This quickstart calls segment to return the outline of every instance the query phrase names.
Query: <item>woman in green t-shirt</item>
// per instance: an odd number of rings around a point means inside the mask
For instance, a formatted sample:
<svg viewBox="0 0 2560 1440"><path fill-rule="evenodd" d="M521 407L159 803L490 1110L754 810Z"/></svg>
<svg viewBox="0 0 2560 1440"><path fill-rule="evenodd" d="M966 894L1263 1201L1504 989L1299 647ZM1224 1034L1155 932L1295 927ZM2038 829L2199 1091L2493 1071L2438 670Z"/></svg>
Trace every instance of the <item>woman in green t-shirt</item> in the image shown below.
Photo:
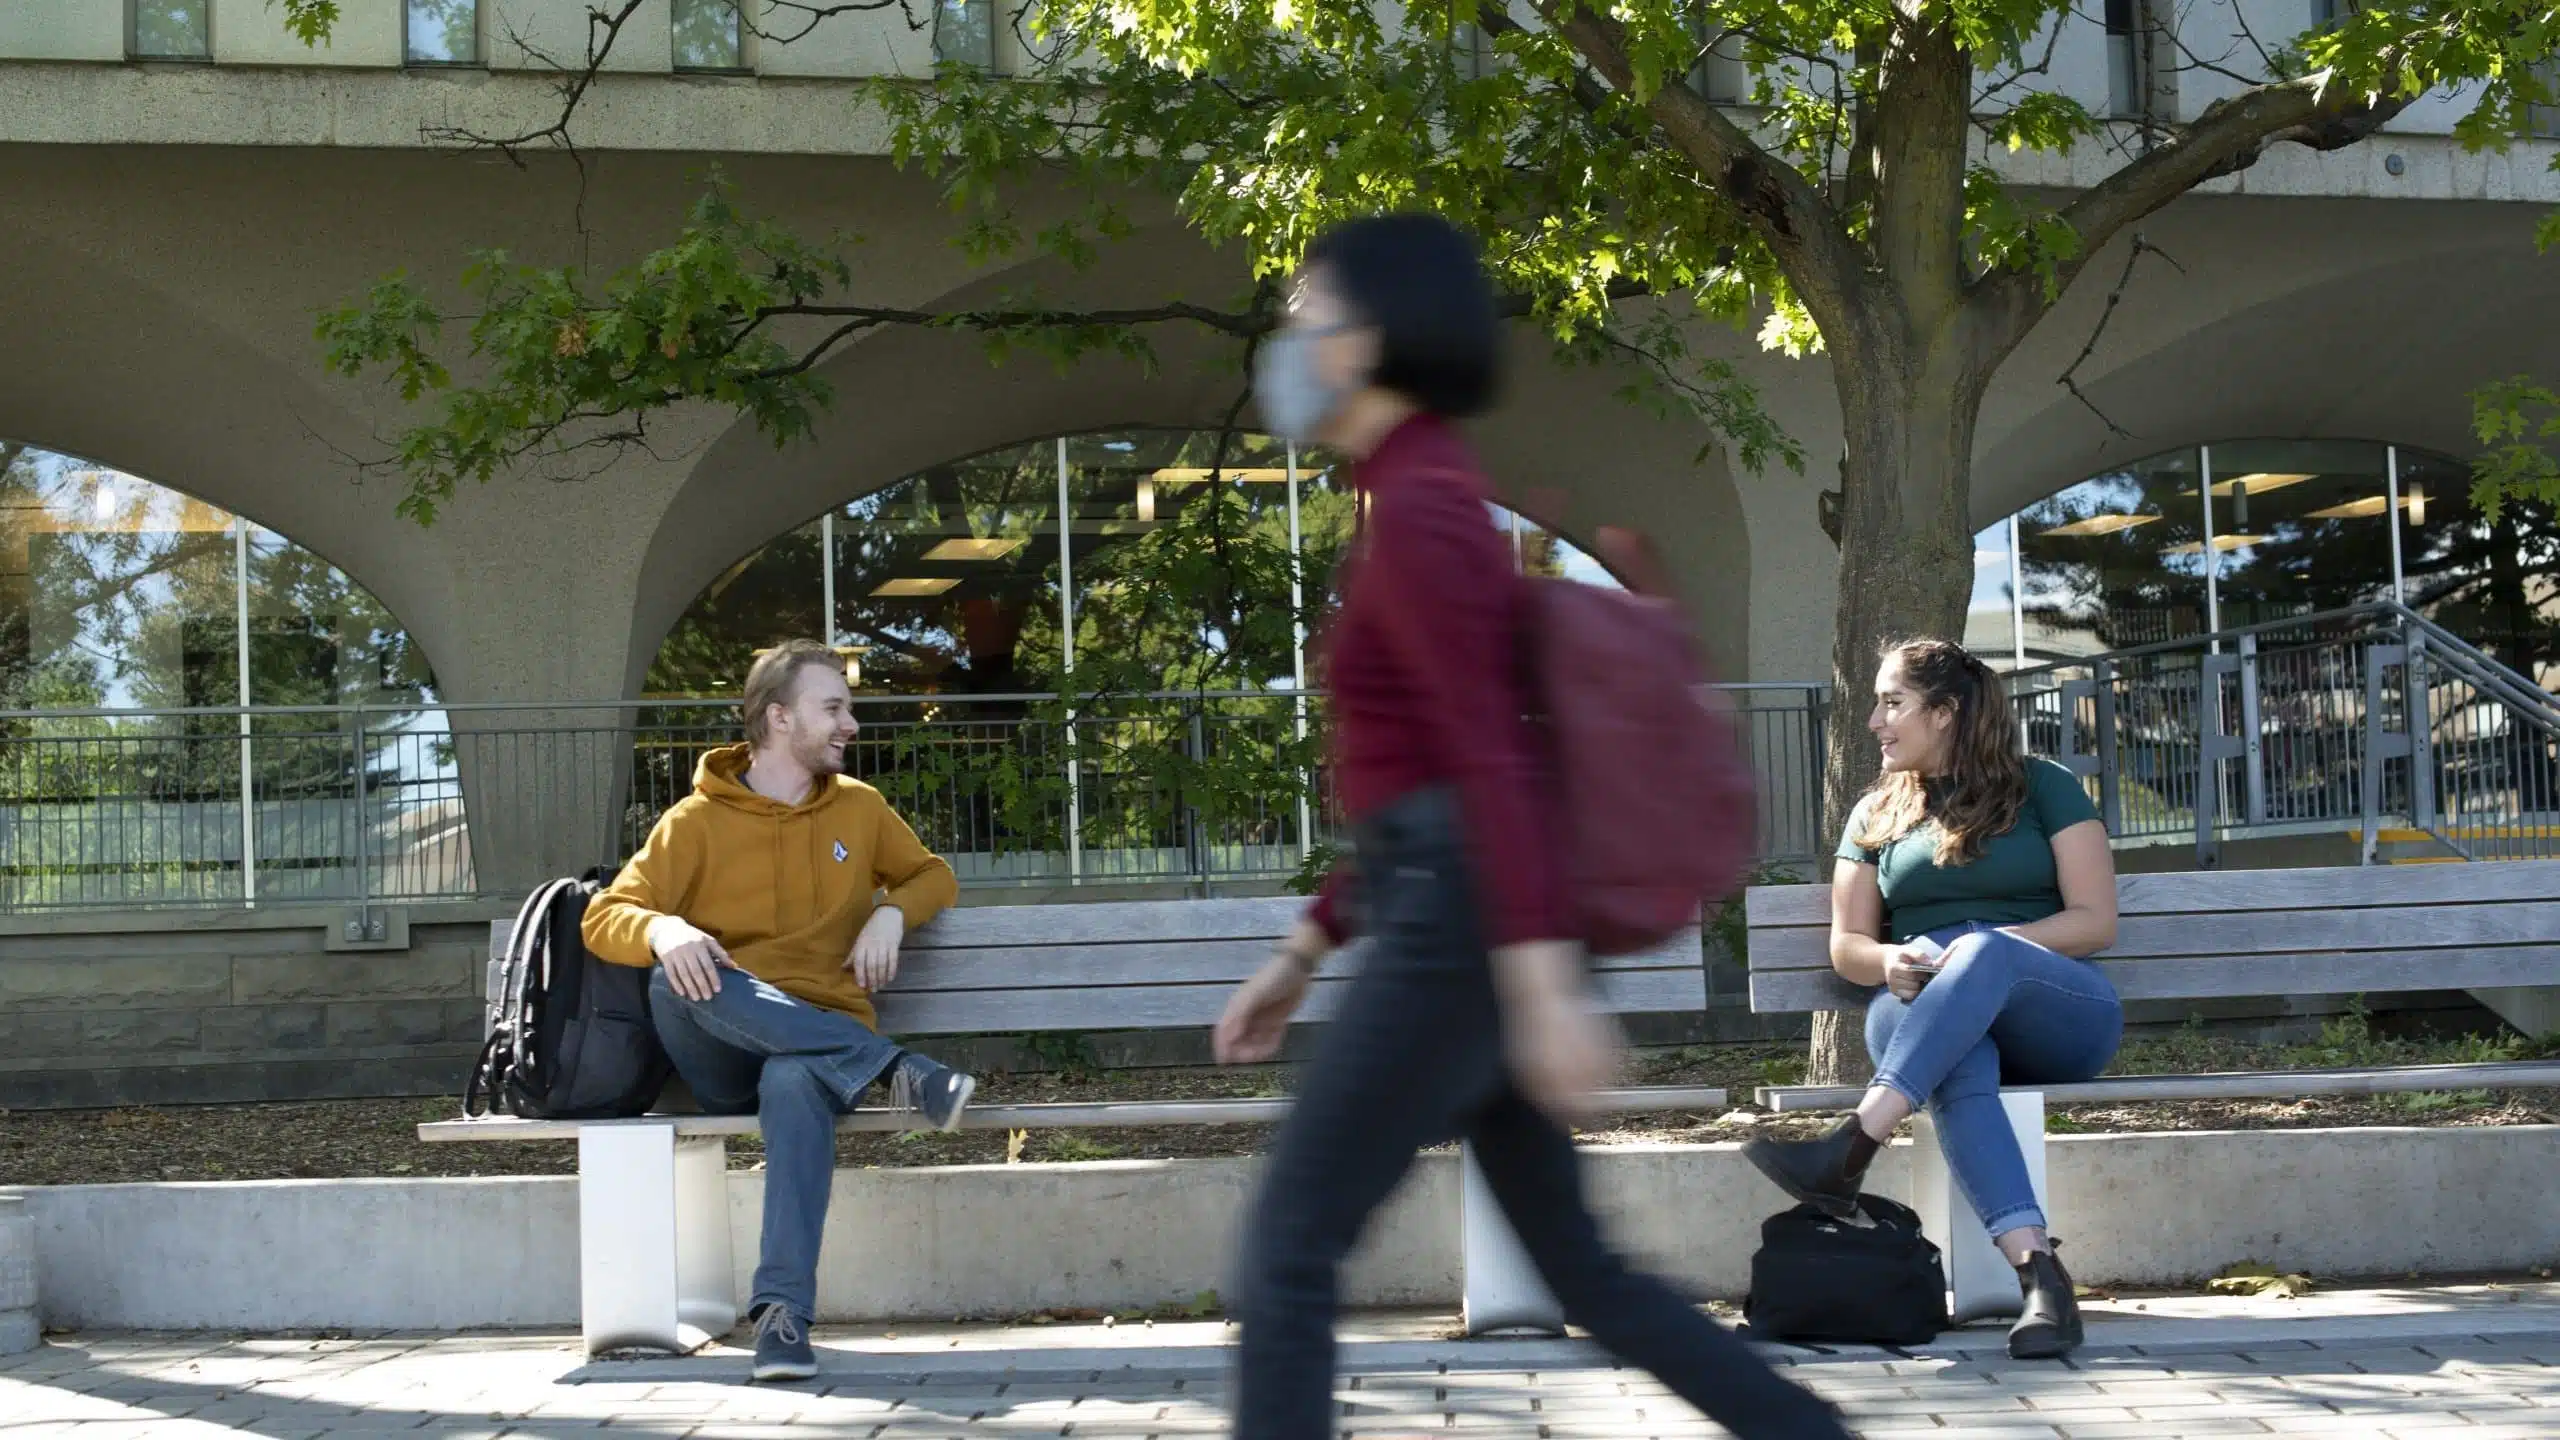
<svg viewBox="0 0 2560 1440"><path fill-rule="evenodd" d="M1998 1093L2001 1084L2055 1084L2086 1080L2102 1072L2122 1039L2122 1005L2104 973L2086 959L2115 942L2115 872L2104 826L2076 777L2056 764L2021 756L2014 717L1996 674L1957 644L1924 640L1890 648L1879 670L1869 728L1880 744L1883 775L1851 815L1834 867L1831 962L1852 983L1881 987L1867 1012L1866 1041L1878 1073L1855 1112L1819 1140L1750 1142L1744 1152L1789 1194L1842 1216L1851 1212L1870 1159L1903 1119L1926 1103L1934 1113L1948 1165L2004 1255L2018 1268L2026 1307L2009 1340L2016 1358L2055 1358L2077 1347L2083 1333L2070 1279L2056 1257Z"/></svg>

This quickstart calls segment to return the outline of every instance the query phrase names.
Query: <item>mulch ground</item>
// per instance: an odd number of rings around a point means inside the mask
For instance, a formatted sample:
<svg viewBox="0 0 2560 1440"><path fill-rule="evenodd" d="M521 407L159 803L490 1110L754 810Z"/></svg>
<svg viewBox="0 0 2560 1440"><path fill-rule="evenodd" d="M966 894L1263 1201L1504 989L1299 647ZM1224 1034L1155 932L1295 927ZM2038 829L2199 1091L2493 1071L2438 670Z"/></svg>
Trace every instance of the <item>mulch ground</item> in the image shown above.
<svg viewBox="0 0 2560 1440"><path fill-rule="evenodd" d="M416 1138L415 1125L459 1114L451 1099L392 1099L86 1111L0 1111L0 1186L315 1178L574 1174L574 1143L426 1144ZM2301 1128L2388 1125L2500 1125L2560 1123L2560 1094L2533 1091L2343 1099L2056 1107L2050 1126L2057 1132ZM1005 1132L843 1136L838 1163L856 1168L1251 1155L1268 1142L1269 1126L1030 1131L1015 1150ZM1289 1076L1280 1070L1149 1070L1108 1073L999 1074L982 1077L979 1103L1251 1097L1285 1093ZM1723 1046L1640 1055L1627 1083L1716 1085L1747 1102L1756 1084L1787 1082L1803 1059L1801 1046ZM1720 1114L1676 1113L1625 1118L1584 1133L1591 1144L1735 1141L1761 1128L1807 1131L1827 1123L1826 1117L1777 1118L1745 1107ZM2191 1068L2268 1068L2294 1056L2235 1052ZM733 1137L729 1151L732 1168L753 1168L763 1159L756 1137Z"/></svg>

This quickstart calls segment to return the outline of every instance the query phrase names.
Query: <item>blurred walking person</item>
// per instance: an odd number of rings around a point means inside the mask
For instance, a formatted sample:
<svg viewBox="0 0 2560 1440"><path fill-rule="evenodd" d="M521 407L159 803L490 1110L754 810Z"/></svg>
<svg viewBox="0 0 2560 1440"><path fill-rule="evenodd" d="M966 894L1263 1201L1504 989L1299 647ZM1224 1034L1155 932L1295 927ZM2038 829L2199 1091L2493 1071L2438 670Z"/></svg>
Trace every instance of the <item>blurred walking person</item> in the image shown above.
<svg viewBox="0 0 2560 1440"><path fill-rule="evenodd" d="M1486 409L1496 392L1502 335L1491 288L1469 240L1436 217L1401 215L1350 222L1317 241L1296 281L1285 323L1260 354L1254 385L1264 422L1283 437L1351 457L1364 511L1324 650L1340 797L1357 830L1357 878L1338 872L1294 933L1233 998L1215 1033L1223 1063L1271 1061L1323 958L1357 930L1373 942L1278 1137L1244 1245L1235 1434L1243 1440L1317 1440L1332 1433L1337 1269L1420 1148L1464 1137L1530 1255L1572 1321L1744 1440L1847 1440L1830 1407L1778 1377L1735 1337L1605 1245L1586 1200L1568 1122L1610 1078L1619 1054L1615 1029L1591 1007L1557 863L1544 849L1548 808L1524 715L1524 584L1490 515L1482 472L1453 422Z"/></svg>

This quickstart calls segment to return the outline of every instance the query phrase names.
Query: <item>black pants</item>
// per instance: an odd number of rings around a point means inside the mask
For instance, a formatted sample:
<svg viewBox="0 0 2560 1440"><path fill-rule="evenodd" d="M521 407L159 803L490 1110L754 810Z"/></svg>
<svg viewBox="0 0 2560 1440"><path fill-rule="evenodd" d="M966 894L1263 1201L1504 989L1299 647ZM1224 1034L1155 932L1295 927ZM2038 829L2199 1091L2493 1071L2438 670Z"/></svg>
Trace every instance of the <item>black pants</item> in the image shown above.
<svg viewBox="0 0 2560 1440"><path fill-rule="evenodd" d="M1504 1067L1499 1019L1454 800L1434 790L1401 800L1360 836L1366 928L1374 943L1304 1078L1298 1103L1278 1136L1246 1240L1238 1308L1241 1331L1234 1434L1241 1440L1319 1440L1335 1432L1333 1329L1339 1265L1422 1147L1463 1137L1471 1142L1489 1185L1569 1319L1621 1357L1638 1365L1742 1440L1848 1440L1829 1406L1779 1377L1746 1346L1655 1278L1635 1272L1603 1242L1586 1200L1571 1137L1521 1096Z"/></svg>

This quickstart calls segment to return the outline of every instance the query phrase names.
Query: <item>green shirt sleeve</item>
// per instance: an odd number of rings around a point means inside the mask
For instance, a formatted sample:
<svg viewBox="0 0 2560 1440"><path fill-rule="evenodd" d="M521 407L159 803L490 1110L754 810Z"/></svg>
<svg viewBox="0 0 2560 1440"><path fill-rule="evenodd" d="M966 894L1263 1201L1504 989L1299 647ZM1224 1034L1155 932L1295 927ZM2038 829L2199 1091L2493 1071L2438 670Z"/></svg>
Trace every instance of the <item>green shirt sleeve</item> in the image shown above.
<svg viewBox="0 0 2560 1440"><path fill-rule="evenodd" d="M2045 836L2054 836L2075 825L2102 818L2088 795L2080 777L2053 761L2037 758L2028 762L2029 804L2033 807Z"/></svg>
<svg viewBox="0 0 2560 1440"><path fill-rule="evenodd" d="M1879 864L1881 852L1857 844L1856 837L1862 829L1872 800L1871 796L1854 806L1835 853L1836 858L1869 865Z"/></svg>

